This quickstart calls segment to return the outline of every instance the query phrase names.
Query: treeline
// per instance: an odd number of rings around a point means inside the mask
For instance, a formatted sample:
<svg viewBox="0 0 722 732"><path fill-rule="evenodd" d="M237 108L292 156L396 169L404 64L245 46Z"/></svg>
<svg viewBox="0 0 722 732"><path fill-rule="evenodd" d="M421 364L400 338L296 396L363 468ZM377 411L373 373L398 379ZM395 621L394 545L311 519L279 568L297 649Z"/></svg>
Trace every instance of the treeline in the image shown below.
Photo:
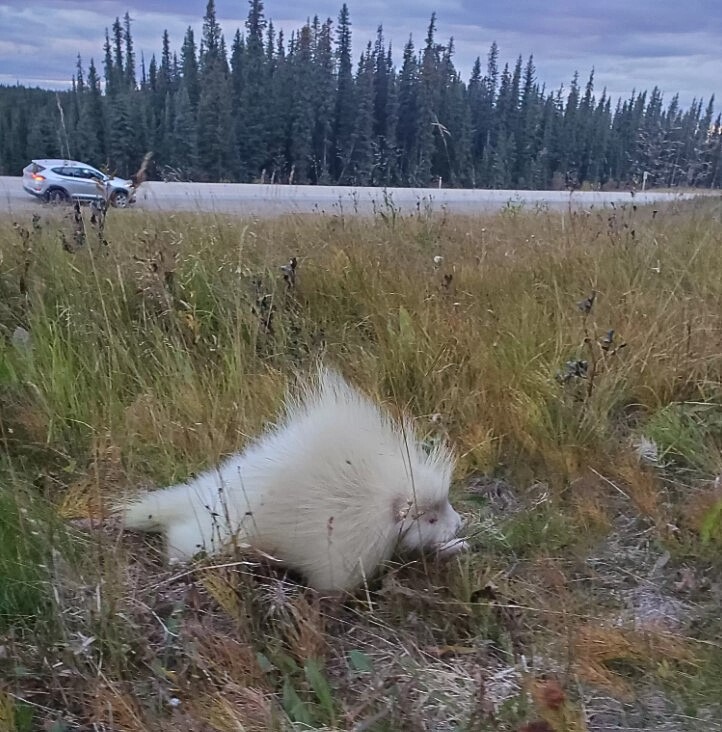
<svg viewBox="0 0 722 732"><path fill-rule="evenodd" d="M586 186L613 188L640 184L646 171L648 186L720 187L721 175L722 127L712 99L682 108L676 95L665 106L660 90L635 92L626 101L595 93L592 74L583 86L575 73L567 89L549 90L537 80L533 57L500 67L499 50L493 43L483 64L478 58L467 83L454 66L454 43L438 43L435 14L431 19L426 38L418 50L410 37L398 68L380 26L376 38L354 59L349 11L344 3L337 21L313 19L287 38L265 19L263 0L251 0L244 32L236 30L229 47L216 17L214 0L208 1L199 44L189 26L178 53L172 50L168 32L163 33L160 55L137 61L128 14L106 31L102 68L78 60L71 90L59 93L21 87L0 87L0 173L17 175L31 157L73 157L124 175L134 172L146 151L154 151L151 177L179 180L419 186L442 184L448 186L541 189Z"/></svg>

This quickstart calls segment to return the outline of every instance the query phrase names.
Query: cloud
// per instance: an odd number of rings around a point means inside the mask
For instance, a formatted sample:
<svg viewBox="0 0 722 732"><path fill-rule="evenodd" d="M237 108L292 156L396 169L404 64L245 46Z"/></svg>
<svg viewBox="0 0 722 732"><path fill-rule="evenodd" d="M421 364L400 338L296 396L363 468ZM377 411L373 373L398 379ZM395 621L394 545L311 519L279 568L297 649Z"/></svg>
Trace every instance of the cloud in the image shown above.
<svg viewBox="0 0 722 732"><path fill-rule="evenodd" d="M502 67L506 61L513 65L518 54L534 56L538 80L551 90L566 85L577 70L583 83L594 67L596 90L606 87L613 98L658 85L668 98L678 91L683 104L719 91L719 49L722 44L722 6L711 0L687 0L683 4L653 0L606 0L602 3L555 0L533 3L526 0L506 0L500 3L481 3L477 0L371 0L348 2L350 7L355 58L375 35L378 24L383 24L386 42L392 42L397 63L410 33L418 49L423 44L431 12L438 10L437 37L440 42L455 37L456 65L466 78L477 55L484 63L492 41L499 43ZM92 56L99 67L102 62L105 29L128 10L133 22L133 38L138 59L159 53L163 29L168 29L173 50L179 50L187 26L192 26L199 40L206 0L75 0L26 0L23 5L0 1L0 81L31 83L58 88L68 85L79 52L86 65ZM337 18L342 0L311 0L301 8L297 0L266 0L266 13L287 35L312 16ZM235 0L216 0L217 14L227 40L244 25L246 4Z"/></svg>

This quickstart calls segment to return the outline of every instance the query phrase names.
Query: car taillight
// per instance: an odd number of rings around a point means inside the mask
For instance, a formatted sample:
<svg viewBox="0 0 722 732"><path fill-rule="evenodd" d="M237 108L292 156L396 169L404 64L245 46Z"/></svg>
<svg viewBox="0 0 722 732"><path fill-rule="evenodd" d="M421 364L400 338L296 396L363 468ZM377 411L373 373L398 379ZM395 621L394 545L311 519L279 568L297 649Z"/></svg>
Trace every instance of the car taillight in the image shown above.
<svg viewBox="0 0 722 732"><path fill-rule="evenodd" d="M39 174L35 173L36 174L32 174L32 179L36 181L40 182L45 180L45 177Z"/></svg>

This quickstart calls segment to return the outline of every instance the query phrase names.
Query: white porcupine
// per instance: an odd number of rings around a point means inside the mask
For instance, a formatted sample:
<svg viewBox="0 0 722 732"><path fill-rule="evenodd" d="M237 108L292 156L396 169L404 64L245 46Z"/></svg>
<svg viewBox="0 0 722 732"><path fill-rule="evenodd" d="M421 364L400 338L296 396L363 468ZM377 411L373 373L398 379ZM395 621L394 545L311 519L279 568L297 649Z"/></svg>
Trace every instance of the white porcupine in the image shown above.
<svg viewBox="0 0 722 732"><path fill-rule="evenodd" d="M334 372L321 367L315 384L306 384L299 397L288 397L283 420L242 452L188 482L148 493L122 509L125 528L165 533L170 559L187 560L203 549L212 555L234 538L272 556L303 575L310 586L322 591L351 590L373 574L399 548L410 550L433 548L445 556L466 549L465 542L455 538L463 522L450 503L448 495L454 464L452 453L444 444L425 452L406 417L396 420Z"/></svg>

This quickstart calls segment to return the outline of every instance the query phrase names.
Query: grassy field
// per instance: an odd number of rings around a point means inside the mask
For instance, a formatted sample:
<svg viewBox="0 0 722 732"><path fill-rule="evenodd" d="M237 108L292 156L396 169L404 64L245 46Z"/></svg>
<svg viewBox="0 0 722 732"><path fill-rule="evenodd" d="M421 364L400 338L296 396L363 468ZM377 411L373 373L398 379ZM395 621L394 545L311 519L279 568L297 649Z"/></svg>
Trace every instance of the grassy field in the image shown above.
<svg viewBox="0 0 722 732"><path fill-rule="evenodd" d="M400 216L391 204L371 218L322 216L252 220L111 210L105 221L91 223L89 211L47 211L26 220L0 220L0 730L285 730L289 729L572 732L634 729L679 731L722 729L722 230L719 198L653 209L634 206L562 215L510 205L495 217ZM178 481L242 446L272 419L287 385L321 356L379 399L410 409L429 440L446 433L460 456L452 500L467 519L472 552L443 565L425 561L390 568L375 584L342 602L320 598L244 557L182 569L164 567L156 542L125 534L103 519L109 501L138 489ZM279 267L298 256L297 278L290 286Z"/></svg>

